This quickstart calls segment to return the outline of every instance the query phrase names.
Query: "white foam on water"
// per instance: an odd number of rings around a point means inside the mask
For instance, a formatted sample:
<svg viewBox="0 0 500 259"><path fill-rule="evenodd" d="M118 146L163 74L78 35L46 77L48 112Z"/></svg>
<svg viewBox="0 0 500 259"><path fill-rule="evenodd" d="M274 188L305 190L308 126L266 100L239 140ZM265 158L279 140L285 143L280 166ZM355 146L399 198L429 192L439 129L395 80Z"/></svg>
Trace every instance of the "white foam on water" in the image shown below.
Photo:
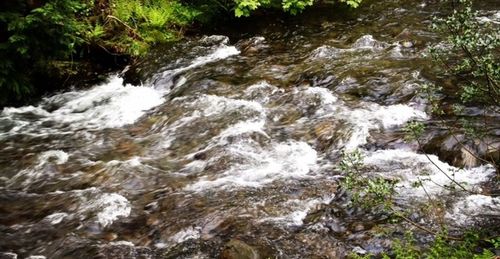
<svg viewBox="0 0 500 259"><path fill-rule="evenodd" d="M377 40L371 35L364 35L358 39L352 44L352 48L359 49L360 49L381 50L386 48L390 45L389 44Z"/></svg>
<svg viewBox="0 0 500 259"><path fill-rule="evenodd" d="M343 54L347 53L351 53L364 50L379 51L386 49L392 45L381 41L376 40L373 36L368 34L369 35L364 35L359 38L352 44L350 48L339 48L327 45L323 45L313 50L309 55L309 60L324 59L333 59L340 58Z"/></svg>
<svg viewBox="0 0 500 259"><path fill-rule="evenodd" d="M489 23L497 25L500 24L500 11L497 11L489 15L484 16L480 16L476 18L479 23Z"/></svg>
<svg viewBox="0 0 500 259"><path fill-rule="evenodd" d="M195 183L187 186L185 189L189 191L202 191L213 188L228 188L237 186L250 187L258 187L272 182L279 179L301 178L306 176L317 167L317 154L315 150L306 143L293 141L282 143L273 144L269 147L263 147L251 141L242 141L225 147L225 152L234 157L244 159L242 163L234 162L228 170L220 174L220 177L214 180L210 180L206 177L202 177ZM217 158L212 158L216 164L218 163Z"/></svg>
<svg viewBox="0 0 500 259"><path fill-rule="evenodd" d="M171 90L167 88L160 88L156 89L148 85L142 86L123 85L123 79L115 75L109 78L108 82L82 91L71 91L45 98L40 106L28 106L17 108L4 108L0 114L0 118L5 117L16 124L7 132L1 132L0 136L18 133L38 135L61 133L70 133L77 129L93 129L114 128L133 123L147 111L165 102L164 96ZM234 46L227 46L223 44L207 55L195 58L188 66L164 72L167 82L172 76L240 53ZM55 106L55 110L45 110L49 106ZM54 122L57 126L44 126L45 124L52 125Z"/></svg>
<svg viewBox="0 0 500 259"><path fill-rule="evenodd" d="M264 114L266 109L258 102L239 99L234 99L221 96L211 95L201 95L193 101L186 97L175 98L173 102L180 103L178 105L184 109L191 112L191 114L187 114L178 120L180 123L175 123L173 124L183 125L201 117L210 117L224 114L230 112L243 110L244 111L254 111L260 114Z"/></svg>
<svg viewBox="0 0 500 259"><path fill-rule="evenodd" d="M240 52L237 48L233 46L229 46L225 45L228 41L223 41L213 52L205 56L198 57L191 62L189 66L168 70L164 71L158 81L155 85L163 89L170 89L173 85L172 79L176 76L181 74L189 70L211 63L228 58L229 57L240 54Z"/></svg>
<svg viewBox="0 0 500 259"><path fill-rule="evenodd" d="M257 91L266 90L271 89L269 90L273 91L277 90L277 87L273 85L266 81L260 81L260 82L250 85L249 87L245 89L245 93L250 94L252 94Z"/></svg>
<svg viewBox="0 0 500 259"><path fill-rule="evenodd" d="M170 241L176 243L181 243L188 240L193 239L199 239L201 236L201 227L189 227L187 228L182 230L175 234L169 238Z"/></svg>
<svg viewBox="0 0 500 259"><path fill-rule="evenodd" d="M99 199L89 204L90 206L99 208L99 211L96 216L99 223L104 227L105 227L111 224L120 217L126 217L130 215L131 210L131 206L128 200L124 197L118 194L114 193L107 193L102 195Z"/></svg>
<svg viewBox="0 0 500 259"><path fill-rule="evenodd" d="M318 198L306 200L293 199L288 201L283 205L286 211L291 211L291 212L282 216L268 217L263 218L258 221L260 222L265 222L267 221L281 223L290 226L301 226L305 222L303 222L309 212L314 208L321 204L327 204L332 201L333 197L324 197L322 198Z"/></svg>
<svg viewBox="0 0 500 259"><path fill-rule="evenodd" d="M248 109L246 110L256 111L261 114L265 113L264 107L259 103L254 101L250 101L239 99L233 99L225 97L212 95L204 95L196 101L193 105L201 112L202 112L202 116L213 116L222 114L226 112L231 111L242 109Z"/></svg>
<svg viewBox="0 0 500 259"><path fill-rule="evenodd" d="M51 167L51 165L61 165L66 163L69 158L69 154L63 151L59 150L49 150L44 152L43 152L38 155L38 163L32 167L21 170L16 174L12 177L6 181L9 187L22 187L25 191L30 187L33 182L55 176L58 172L57 170Z"/></svg>
<svg viewBox="0 0 500 259"><path fill-rule="evenodd" d="M121 161L123 160L113 160L106 162L106 165L110 167L117 166L121 164L127 164L128 166L135 167L143 165L141 161L141 157L135 156L127 160Z"/></svg>
<svg viewBox="0 0 500 259"><path fill-rule="evenodd" d="M403 46L399 43L397 43L390 51L390 56L393 58L397 59L404 58L402 51Z"/></svg>
<svg viewBox="0 0 500 259"><path fill-rule="evenodd" d="M17 108L10 107L6 107L3 109L1 114L5 116L5 117L9 117L11 115L21 114L28 113L32 114L36 116L44 117L45 116L49 116L50 114L49 112L39 107L31 106L25 106Z"/></svg>
<svg viewBox="0 0 500 259"><path fill-rule="evenodd" d="M141 158L136 156L134 156L134 157L128 160L127 163L131 166L135 167L140 166L142 165L141 160Z"/></svg>
<svg viewBox="0 0 500 259"><path fill-rule="evenodd" d="M340 49L335 47L323 45L313 50L308 58L313 60L316 59L327 59L338 58L340 54L341 54L346 51L348 51L348 49Z"/></svg>
<svg viewBox="0 0 500 259"><path fill-rule="evenodd" d="M210 35L208 36L203 36L200 40L201 43L206 44L213 44L217 43L221 44L226 45L229 43L229 39L227 36L221 35Z"/></svg>
<svg viewBox="0 0 500 259"><path fill-rule="evenodd" d="M87 91L78 92L77 96L72 96L71 99L58 109L51 113L51 117L55 120L75 125L84 124L80 127L103 128L110 128L123 126L134 122L148 110L164 102L163 93L160 92L150 87L141 86L123 85L123 79L117 76L114 76L110 78L108 83L97 86ZM59 98L61 96L56 96L52 99Z"/></svg>
<svg viewBox="0 0 500 259"><path fill-rule="evenodd" d="M132 242L123 240L119 240L121 241L113 241L108 243L108 245L115 246L126 246L135 247L135 246Z"/></svg>
<svg viewBox="0 0 500 259"><path fill-rule="evenodd" d="M256 101L262 104L267 104L270 100L270 96L276 93L277 92L282 92L284 91L266 81L262 81L248 87L245 91L245 98L250 99L254 101Z"/></svg>
<svg viewBox="0 0 500 259"><path fill-rule="evenodd" d="M55 158L57 160L53 161L56 164L60 165L66 163L68 160L69 156L66 152L59 150L50 150L44 152L39 155L39 162L38 166L43 165L49 162L51 162L50 160L51 158Z"/></svg>
<svg viewBox="0 0 500 259"><path fill-rule="evenodd" d="M387 129L402 125L411 120L425 120L429 118L425 112L413 107L417 104L400 104L385 106L369 102L360 102L358 106L361 108L349 108L347 104L341 100L328 89L321 87L309 87L302 90L295 90L294 94L298 94L302 99L307 100L306 104L311 105L318 101L307 99L309 96L319 98L319 103L316 103L316 116L321 117L338 119L347 121L351 126L351 131L350 138L346 140L344 144L346 150L353 150L367 143L367 139L370 135L370 130ZM304 122L312 118L303 118L306 120L298 122ZM300 94L306 94L305 98Z"/></svg>
<svg viewBox="0 0 500 259"><path fill-rule="evenodd" d="M453 205L453 209L449 212L447 212L445 216L452 224L460 226L470 226L479 219L500 219L500 197L494 197L482 195L471 195L462 200L459 201Z"/></svg>
<svg viewBox="0 0 500 259"><path fill-rule="evenodd" d="M231 56L237 55L241 52L235 47L233 46L223 46L219 48L218 48L212 53L206 56L199 57L195 59L191 65L187 67L187 69L191 69L202 65L220 60L227 58Z"/></svg>
<svg viewBox="0 0 500 259"><path fill-rule="evenodd" d="M471 194L463 191L458 193L450 190L445 186L454 187L455 190L460 191L461 187L457 186L454 182L458 183L472 193L479 193L482 191L480 185L489 181L495 176L495 170L490 164L468 169L459 169L439 160L437 156L433 155L417 154L411 151L401 150L379 150L368 155L364 160L364 165L369 169L371 174L377 174L381 176L400 180L396 185L396 195L405 200L412 202L427 202L428 196L441 199L444 197L448 197L447 201L450 209L446 212L445 217L451 225L460 226L470 226L481 221L500 217L500 197L494 197L477 194Z"/></svg>
<svg viewBox="0 0 500 259"><path fill-rule="evenodd" d="M338 99L331 91L325 88L321 87L307 87L304 92L305 94L314 95L318 96L320 98L322 105L331 105L336 103Z"/></svg>
<svg viewBox="0 0 500 259"><path fill-rule="evenodd" d="M213 142L234 135L238 135L249 132L256 131L263 135L267 136L263 129L264 128L266 112L264 107L258 102L239 99L234 99L212 95L202 95L193 101L188 98L184 97L173 99L177 102L180 102L179 106L189 113L187 113L179 119L170 125L166 129L162 129L162 133L165 137L161 144L162 148L168 148L176 138L177 132L184 132L186 127L200 119L216 118L230 114L238 113L242 115L242 121L224 130Z"/></svg>
<svg viewBox="0 0 500 259"><path fill-rule="evenodd" d="M454 184L449 177L471 191L480 191L478 184L488 181L494 173L494 168L488 165L467 169L459 169L439 160L437 156L431 155L418 154L411 151L401 150L379 150L368 155L364 160L364 164L370 168L373 167L373 173L378 173L383 176L392 177L401 180L397 185L399 194L409 198L425 198L427 194L437 196L449 192L441 186L449 186ZM413 183L421 180L423 187L414 187Z"/></svg>
<svg viewBox="0 0 500 259"><path fill-rule="evenodd" d="M316 108L315 116L321 117L322 116L332 116L343 106L343 102L339 100L337 96L332 93L329 89L321 87L314 87L306 86L308 87L297 88L293 89L290 93L294 95L294 103L297 107L303 109L307 107ZM305 121L312 119L309 116L298 119Z"/></svg>
<svg viewBox="0 0 500 259"><path fill-rule="evenodd" d="M64 212L60 213L54 213L45 217L45 220L49 222L50 224L55 225L56 225L62 222L65 218L69 216L69 214L67 213L63 213Z"/></svg>
<svg viewBox="0 0 500 259"><path fill-rule="evenodd" d="M383 128L386 129L402 125L411 120L415 119L424 120L428 118L427 114L408 105L398 104L397 105L383 106L373 103L362 103L360 109L348 110L343 111L340 117L349 121L353 128L350 139L346 142L345 146L346 150L353 150L366 143L370 134L370 130Z"/></svg>
<svg viewBox="0 0 500 259"><path fill-rule="evenodd" d="M246 121L240 122L226 129L220 133L219 137L220 139L224 139L231 136L235 136L242 135L242 134L255 132L260 134L268 138L270 138L264 130L265 122L264 120L250 120Z"/></svg>
<svg viewBox="0 0 500 259"><path fill-rule="evenodd" d="M154 247L158 249L163 249L168 247L170 246L166 243L162 242L158 242L154 244Z"/></svg>
<svg viewBox="0 0 500 259"><path fill-rule="evenodd" d="M97 188L93 187L88 189L71 191L67 193L75 195L81 199L74 214L70 214L71 218L76 217L82 220L90 219L94 221L104 228L112 224L113 222L122 217L128 217L131 212L131 204L126 198L119 194L115 193L101 193Z"/></svg>
<svg viewBox="0 0 500 259"><path fill-rule="evenodd" d="M13 117L17 126L11 129L9 133L29 133L40 134L59 133L63 131L71 132L77 129L87 128L92 129L97 129L118 127L133 123L148 110L164 102L163 93L150 87L142 86L123 85L123 79L115 75L109 78L108 82L83 91L73 91L55 95L45 99L38 107L30 106L15 108L5 108L0 115L2 117ZM38 118L25 120L22 116L33 114ZM53 128L44 126L44 123L55 123L59 126ZM52 105L58 106L52 111L45 110L44 107Z"/></svg>
<svg viewBox="0 0 500 259"><path fill-rule="evenodd" d="M397 104L398 105L383 106L373 105L370 112L377 120L381 122L384 128L389 128L402 125L412 119L416 119L416 118L424 120L428 118L427 114L424 112L416 109L407 105Z"/></svg>
<svg viewBox="0 0 500 259"><path fill-rule="evenodd" d="M47 195L62 198L67 206L63 208L63 211L55 212L45 217L42 221L53 225L57 225L64 221L69 221L76 220L82 224L95 223L104 228L109 226L119 218L128 217L132 210L131 204L126 198L119 194L115 193L103 193L97 187L92 187L87 189L66 191L68 192L58 191L47 193ZM68 198L70 202L66 201Z"/></svg>

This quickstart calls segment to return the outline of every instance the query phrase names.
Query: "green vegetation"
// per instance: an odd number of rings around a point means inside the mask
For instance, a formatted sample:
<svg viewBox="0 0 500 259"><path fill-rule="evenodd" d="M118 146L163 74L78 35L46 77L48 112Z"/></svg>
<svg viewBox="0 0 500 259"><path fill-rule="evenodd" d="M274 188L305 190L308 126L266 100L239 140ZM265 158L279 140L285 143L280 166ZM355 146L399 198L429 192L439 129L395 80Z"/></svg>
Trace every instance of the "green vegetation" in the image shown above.
<svg viewBox="0 0 500 259"><path fill-rule="evenodd" d="M493 249L498 249L500 246L500 239L498 238L486 240L482 240L477 233L468 233L464 236L464 240L458 241L451 241L446 239L446 232L439 233L429 247L423 249L419 246L417 246L412 232L408 230L403 240L394 240L391 253L382 254L382 258L387 259L391 258L400 259L418 259L422 258L431 259L440 259L442 258L457 259L469 258L474 259L490 259L495 258L495 254L491 250L482 248L482 247L487 246ZM361 256L352 252L348 258L355 259L367 259L374 258L374 255L369 254Z"/></svg>
<svg viewBox="0 0 500 259"><path fill-rule="evenodd" d="M292 14L296 14L298 13L307 7L313 5L314 0L282 0L281 2L268 0L235 0L234 12L237 17L245 16L249 16L253 10L254 11L260 7L268 8L271 7L278 7L280 4L284 11L286 11Z"/></svg>
<svg viewBox="0 0 500 259"><path fill-rule="evenodd" d="M78 61L89 59L103 50L110 55L127 55L138 56L145 52L149 45L179 38L180 28L192 22L198 13L193 9L183 5L176 1L149 0L145 1L137 0L133 1L115 0L106 1L76 0L50 0L42 3L15 1L11 3L1 3L4 11L0 12L0 30L2 37L0 44L0 105L14 99L21 99L38 90L36 80L41 81L45 78L64 78L76 73Z"/></svg>
<svg viewBox="0 0 500 259"><path fill-rule="evenodd" d="M454 0L450 2L454 8L450 16L443 18L437 18L433 24L433 29L446 35L445 47L435 47L430 51L435 60L441 64L445 71L445 75L453 77L458 80L454 82L458 90L456 96L458 99L456 104L462 107L471 103L480 103L491 106L498 111L498 107L500 107L500 57L494 53L500 49L500 32L492 28L490 23L480 24L476 17L479 17L478 13L472 10L472 0Z"/></svg>
<svg viewBox="0 0 500 259"><path fill-rule="evenodd" d="M105 33L99 33L100 37L94 38L99 42L103 42L106 48L112 48L114 52L123 53L127 53L133 56L137 56L143 54L151 44L161 43L177 39L181 36L181 29L185 26L189 25L200 13L193 8L183 5L177 1L149 0L111 0L111 14L101 17L101 23L96 23L94 28L98 28L98 31L105 31Z"/></svg>
<svg viewBox="0 0 500 259"><path fill-rule="evenodd" d="M431 49L430 54L442 70L440 75L451 80L451 86L429 85L424 86L422 90L432 107L432 112L440 121L440 126L446 129L459 143L463 150L480 163L487 163L493 165L500 174L500 147L495 137L495 118L489 116L500 113L500 31L489 23L482 23L477 19L478 13L472 9L472 0L452 0L448 2L452 8L451 14L445 17L436 18L432 26L434 30L446 36L445 41L441 44ZM482 113L477 116L468 116L466 110L473 106L482 107ZM453 109L449 110L443 109L445 103L451 103Z"/></svg>
<svg viewBox="0 0 500 259"><path fill-rule="evenodd" d="M415 241L411 232L407 232L403 240L396 240L393 244L391 254L382 256L385 258L408 259L417 259L421 258L436 259L444 258L457 259L465 258L482 259L489 259L494 258L495 254L490 249L499 249L499 238L483 240L479 234L471 232L465 234L463 240L448 240L446 232L441 232L436 235L431 245L426 249L422 249L417 246ZM489 249L485 249L484 247L488 247Z"/></svg>
<svg viewBox="0 0 500 259"><path fill-rule="evenodd" d="M386 179L380 176L372 176L362 174L363 162L362 153L358 149L352 152L343 154L342 159L339 164L339 169L344 173L344 177L341 183L342 187L350 192L352 202L354 206L359 206L366 209L371 208L382 208L382 210L390 209L393 204L392 197L394 193L394 187L397 182L389 179Z"/></svg>
<svg viewBox="0 0 500 259"><path fill-rule="evenodd" d="M1 32L2 38L0 42L0 103L4 102L13 97L20 98L33 91L31 79L37 71L47 71L54 61L69 58L75 53L77 47L83 43L82 33L86 26L77 19L77 15L86 12L85 4L78 1L67 1L53 0L29 11L27 4L14 1L8 7L1 9L7 11L0 12ZM9 5L8 3L3 3L2 5Z"/></svg>
<svg viewBox="0 0 500 259"><path fill-rule="evenodd" d="M500 98L500 60L498 54L500 50L500 39L499 30L493 28L488 24L480 24L477 13L472 10L472 0L450 0L451 15L435 19L431 28L445 36L445 41L430 50L431 56L442 70L438 71L443 78L448 78L451 85L424 85L420 91L427 99L438 126L445 129L458 142L462 149L467 151L480 162L492 165L499 171L499 163L497 139L488 137L494 135L494 119L489 118L489 114L498 114ZM343 179L340 184L347 192L351 201L350 205L389 215L393 222L402 222L411 227L403 240L393 240L391 250L385 254L377 255L386 258L414 259L423 258L495 258L494 251L500 248L500 237L490 238L480 230L462 230L463 236L449 236L446 231L446 227L441 220L437 219L440 223L431 227L422 225L409 219L410 211L393 201L395 181L364 173L362 156L359 151L343 154L339 167L343 174ZM407 124L404 129L407 141L415 141L421 148L426 126L421 122L415 121ZM436 197L429 197L422 182L428 180L424 177L411 185L415 188L423 188L429 200L421 210L433 215L432 211L443 211L445 202ZM453 180L453 173L432 164L451 181L451 186L442 186L450 190L472 194L463 184ZM414 241L415 231L433 236L433 241L427 244ZM468 116L463 113L470 106L480 106L484 110L480 115ZM350 258L374 258L374 254L364 255L351 254ZM481 154L473 151L480 145L487 146L486 151ZM453 108L451 111L443 109L451 103Z"/></svg>
<svg viewBox="0 0 500 259"><path fill-rule="evenodd" d="M389 215L390 222L395 223L403 222L411 226L413 230L407 230L404 240L394 239L392 241L391 250L376 257L372 254L362 255L351 253L348 258L359 259L378 258L382 255L382 258L410 259L431 258L435 259L444 258L450 258L459 259L464 258L487 259L494 258L494 250L500 248L500 237L489 238L479 231L469 231L459 237L449 236L446 231L446 225L441 225L439 230L434 230L413 221L409 218L410 211L401 207L394 201L395 187L396 181L377 176L364 174L363 158L359 150L343 154L339 167L343 174L343 179L339 185L347 192L351 201L350 206L363 208L372 213L381 213ZM429 244L417 243L414 238L417 230L433 237L433 241ZM429 196L428 210L441 210L443 205ZM424 188L422 184L423 180L419 180L412 185L416 188Z"/></svg>
<svg viewBox="0 0 500 259"><path fill-rule="evenodd" d="M277 8L294 15L315 3L315 0L213 0L209 1L155 0L22 0L18 1L1 1L0 9L0 105L25 98L45 89L39 82L46 82L48 77L50 83L64 81L70 76L78 73L78 62L87 61L97 56L109 55L109 60L117 56L136 57L145 53L151 45L179 39L187 27L196 22L209 22L213 17L223 13L238 17L251 15L256 9ZM362 0L338 0L356 8Z"/></svg>

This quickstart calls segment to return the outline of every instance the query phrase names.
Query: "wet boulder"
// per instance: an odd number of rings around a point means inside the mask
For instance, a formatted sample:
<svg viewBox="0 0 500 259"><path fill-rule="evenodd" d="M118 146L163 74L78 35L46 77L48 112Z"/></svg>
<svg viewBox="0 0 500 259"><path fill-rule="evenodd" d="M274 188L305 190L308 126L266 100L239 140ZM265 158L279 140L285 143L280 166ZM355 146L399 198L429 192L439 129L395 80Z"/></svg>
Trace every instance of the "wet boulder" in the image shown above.
<svg viewBox="0 0 500 259"><path fill-rule="evenodd" d="M454 166L469 168L475 167L485 163L485 161L498 161L500 156L499 152L500 148L500 144L487 137L480 139L471 140L467 139L461 134L450 134L448 131L444 130L439 132L435 132L427 136L422 149L427 153L436 154L441 159Z"/></svg>
<svg viewBox="0 0 500 259"><path fill-rule="evenodd" d="M258 37L253 37L249 39L242 40L238 42L237 41L236 47L241 50L242 54L252 54L257 52L268 47L265 42L265 38L264 37L256 36Z"/></svg>

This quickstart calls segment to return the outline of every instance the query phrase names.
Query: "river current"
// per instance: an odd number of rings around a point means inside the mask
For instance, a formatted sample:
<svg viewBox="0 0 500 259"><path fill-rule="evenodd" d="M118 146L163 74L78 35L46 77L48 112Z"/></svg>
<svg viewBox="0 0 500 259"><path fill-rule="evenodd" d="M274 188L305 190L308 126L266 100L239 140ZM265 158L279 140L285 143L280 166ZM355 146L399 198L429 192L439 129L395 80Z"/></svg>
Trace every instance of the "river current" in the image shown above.
<svg viewBox="0 0 500 259"><path fill-rule="evenodd" d="M400 228L393 227L381 216L350 208L337 188L341 173L337 167L342 151L358 150L363 154L366 173L398 179L396 199L401 206L419 206L429 195L445 197L447 204L439 218L453 227L471 226L500 217L500 198L475 194L455 194L442 187L452 183L433 164L453 173L455 180L479 191L496 175L494 168L487 165L460 168L442 160L437 155L419 152L415 144L405 142L401 127L413 120L428 122L432 120L425 98L417 91L421 86L436 81L426 52L440 38L428 29L431 17L438 11L439 4L432 1L395 1L369 2L352 13L336 14L334 10L311 11L300 18L275 19L258 23L246 33L232 31L224 35L199 36L155 49L144 62L121 73L110 75L107 82L89 88L58 93L29 106L2 109L0 117L0 258L16 258L131 258L341 258L352 252L377 253L390 248L390 237L404 236ZM492 1L482 13L482 22L500 23L499 5ZM434 222L416 210L413 220L425 225ZM411 183L426 177L423 189ZM134 85L123 81L130 74L134 74Z"/></svg>

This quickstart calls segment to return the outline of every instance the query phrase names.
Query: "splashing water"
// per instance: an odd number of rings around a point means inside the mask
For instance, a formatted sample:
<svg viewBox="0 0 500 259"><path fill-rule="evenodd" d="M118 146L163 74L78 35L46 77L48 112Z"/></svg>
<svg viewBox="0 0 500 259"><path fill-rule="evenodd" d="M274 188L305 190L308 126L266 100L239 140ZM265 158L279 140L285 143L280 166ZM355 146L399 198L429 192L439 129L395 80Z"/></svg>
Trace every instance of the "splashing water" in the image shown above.
<svg viewBox="0 0 500 259"><path fill-rule="evenodd" d="M430 120L425 103L417 91L419 86L429 82L427 60L421 55L437 37L424 26L435 5L401 1L373 3L370 11L361 10L356 20L321 13L305 14L307 21L286 25L273 21L262 21L266 26L255 26L246 34L228 31L239 42L231 42L225 35L195 38L167 47L159 47L140 65L128 72L144 83L138 86L127 84L121 76L111 75L107 82L84 90L63 92L46 98L36 105L3 109L0 114L0 230L0 256L16 255L23 257L38 255L48 258L72 257L135 258L215 258L229 246L239 246L242 250L258 252L263 258L305 258L316 256L339 258L353 250L379 251L385 242L376 233L377 219L347 209L338 196L339 171L335 170L341 150L362 150L367 173L399 180L397 190L398 201L407 204L425 201L427 195L445 197L448 205L443 219L458 226L498 217L500 201L496 198L477 194L456 195L438 186L450 185L450 180L433 163L475 192L483 190L495 171L487 165L462 170L432 155L421 154L402 140L401 127L411 120ZM481 20L496 21L496 13L489 13ZM411 183L425 178L422 190ZM392 12L394 6L403 4L407 8ZM384 27L373 27L375 20Z"/></svg>

